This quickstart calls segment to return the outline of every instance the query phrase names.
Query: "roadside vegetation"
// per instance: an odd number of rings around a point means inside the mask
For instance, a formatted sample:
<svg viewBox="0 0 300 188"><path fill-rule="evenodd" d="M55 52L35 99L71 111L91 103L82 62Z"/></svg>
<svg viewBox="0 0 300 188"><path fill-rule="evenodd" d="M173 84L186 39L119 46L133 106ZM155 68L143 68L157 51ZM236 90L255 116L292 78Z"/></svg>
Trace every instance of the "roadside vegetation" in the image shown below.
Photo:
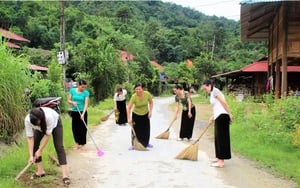
<svg viewBox="0 0 300 188"><path fill-rule="evenodd" d="M264 95L264 103L254 103L252 99L241 102L237 102L233 96L228 97L234 119L231 126L231 138L233 150L255 161L263 167L265 167L273 173L295 181L300 186L300 163L298 162L300 157L300 152L299 148L300 144L300 97L288 97L284 99L274 100L272 95Z"/></svg>

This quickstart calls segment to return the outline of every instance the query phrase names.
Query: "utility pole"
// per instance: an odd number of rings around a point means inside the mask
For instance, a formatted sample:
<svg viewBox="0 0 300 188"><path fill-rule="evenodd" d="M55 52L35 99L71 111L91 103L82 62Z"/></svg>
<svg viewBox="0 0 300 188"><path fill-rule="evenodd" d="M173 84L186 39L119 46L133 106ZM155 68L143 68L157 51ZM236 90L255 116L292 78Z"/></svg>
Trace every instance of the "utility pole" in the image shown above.
<svg viewBox="0 0 300 188"><path fill-rule="evenodd" d="M60 52L58 54L59 64L63 65L62 66L62 69L63 85L64 90L66 90L65 82L66 80L66 72L65 67L67 63L67 56L65 49L65 28L64 11L64 0L61 0L60 3Z"/></svg>
<svg viewBox="0 0 300 188"><path fill-rule="evenodd" d="M212 46L211 59L212 61L213 59L214 50L215 44L215 34L214 37Z"/></svg>

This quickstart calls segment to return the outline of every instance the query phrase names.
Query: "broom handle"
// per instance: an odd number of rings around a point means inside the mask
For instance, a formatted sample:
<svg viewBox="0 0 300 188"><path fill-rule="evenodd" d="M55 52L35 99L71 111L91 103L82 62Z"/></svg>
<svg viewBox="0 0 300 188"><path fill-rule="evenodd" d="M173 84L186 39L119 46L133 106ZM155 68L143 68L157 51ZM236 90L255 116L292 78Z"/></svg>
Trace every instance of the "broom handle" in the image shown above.
<svg viewBox="0 0 300 188"><path fill-rule="evenodd" d="M15 177L16 182L20 177L20 176L24 174L32 164L33 163L28 163L27 166L23 167L25 168Z"/></svg>
<svg viewBox="0 0 300 188"><path fill-rule="evenodd" d="M93 136L92 136L86 123L84 119L82 119L83 122L87 130L88 135L89 133L90 138L95 146L97 150L100 150L98 146L94 140ZM82 115L78 107L79 106L75 106L77 107L77 110L80 115L81 117Z"/></svg>
<svg viewBox="0 0 300 188"><path fill-rule="evenodd" d="M208 129L212 123L208 123L198 138L193 144L197 143L204 134Z"/></svg>
<svg viewBox="0 0 300 188"><path fill-rule="evenodd" d="M134 136L136 137L136 135L135 131L133 127L133 123L132 122L128 124L130 125L130 126Z"/></svg>
<svg viewBox="0 0 300 188"><path fill-rule="evenodd" d="M166 131L165 132L169 131L169 130L172 126L176 119L177 118L173 118L173 119L170 124Z"/></svg>

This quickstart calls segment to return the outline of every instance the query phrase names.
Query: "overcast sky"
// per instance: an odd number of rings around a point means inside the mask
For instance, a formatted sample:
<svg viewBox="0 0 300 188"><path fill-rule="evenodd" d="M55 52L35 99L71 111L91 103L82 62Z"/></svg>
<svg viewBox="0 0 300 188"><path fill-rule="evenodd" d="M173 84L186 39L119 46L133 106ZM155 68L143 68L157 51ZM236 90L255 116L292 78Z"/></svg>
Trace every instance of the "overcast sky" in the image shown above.
<svg viewBox="0 0 300 188"><path fill-rule="evenodd" d="M180 5L184 7L189 7L210 16L214 15L219 17L222 16L227 17L225 18L236 20L236 21L240 19L240 4L241 0L161 0L164 2L169 2L174 3Z"/></svg>

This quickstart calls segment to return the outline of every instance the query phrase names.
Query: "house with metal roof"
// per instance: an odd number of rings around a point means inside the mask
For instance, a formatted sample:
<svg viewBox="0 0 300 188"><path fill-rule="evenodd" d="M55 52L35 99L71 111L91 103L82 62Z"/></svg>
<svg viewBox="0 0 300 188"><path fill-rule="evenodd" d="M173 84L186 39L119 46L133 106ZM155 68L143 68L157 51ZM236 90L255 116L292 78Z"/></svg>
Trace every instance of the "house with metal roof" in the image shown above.
<svg viewBox="0 0 300 188"><path fill-rule="evenodd" d="M267 77L271 76L274 77L274 90L276 98L279 98L287 95L288 83L288 66L296 65L300 65L300 13L299 15L300 7L300 1L289 1L267 0L245 0L241 2L241 37L242 41L268 41L268 68Z"/></svg>
<svg viewBox="0 0 300 188"><path fill-rule="evenodd" d="M224 73L213 75L212 78L219 78L223 77L225 80L226 91L230 93L234 93L236 96L241 95L245 97L252 96L258 97L258 98L270 90L266 89L266 85L270 78L267 73L268 73L268 59L265 57L246 66L240 69ZM288 76L287 80L289 84L293 89L300 88L300 66L291 66L293 65L287 67ZM282 74L283 69L281 66L280 71ZM271 88L271 91L273 89L275 88Z"/></svg>

